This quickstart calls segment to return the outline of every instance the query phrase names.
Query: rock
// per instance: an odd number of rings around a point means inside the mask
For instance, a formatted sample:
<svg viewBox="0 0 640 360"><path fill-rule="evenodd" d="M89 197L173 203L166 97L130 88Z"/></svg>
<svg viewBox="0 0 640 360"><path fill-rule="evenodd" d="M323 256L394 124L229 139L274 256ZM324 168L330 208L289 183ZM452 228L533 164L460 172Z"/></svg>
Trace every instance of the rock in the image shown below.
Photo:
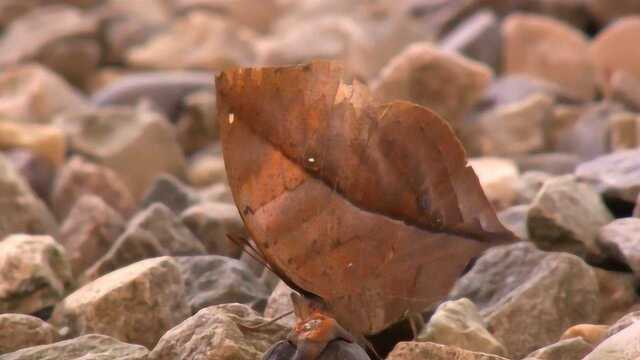
<svg viewBox="0 0 640 360"><path fill-rule="evenodd" d="M85 281L94 279L115 270L142 260L162 256L180 256L203 255L207 252L204 247L182 223L178 220L173 212L164 205L156 203L135 215L128 224L126 229L107 253L90 268L85 273Z"/></svg>
<svg viewBox="0 0 640 360"><path fill-rule="evenodd" d="M511 206L515 201L516 197L515 184L517 183L519 172L515 164L512 160L505 158L487 157L469 159L468 163L474 170L487 197L496 209L500 210Z"/></svg>
<svg viewBox="0 0 640 360"><path fill-rule="evenodd" d="M214 78L212 74L207 72L187 71L161 71L157 72L138 72L121 76L110 84L96 92L91 98L91 102L97 106L109 108L116 106L135 106L143 100L151 101L154 109L157 109L170 119L174 119L179 115L186 94L198 93L214 86Z"/></svg>
<svg viewBox="0 0 640 360"><path fill-rule="evenodd" d="M449 53L440 50L427 43L415 43L394 57L384 68L377 79L371 83L371 87L374 94L384 101L400 99L410 101L428 107L437 113L454 126L462 121L463 116L480 97L490 82L492 75L491 70L483 64Z"/></svg>
<svg viewBox="0 0 640 360"><path fill-rule="evenodd" d="M600 295L600 307L601 311L598 323L603 324L612 324L626 314L632 306L638 302L638 296L636 293L636 280L632 274L625 272L617 272L604 270L594 267L593 269L598 280Z"/></svg>
<svg viewBox="0 0 640 360"><path fill-rule="evenodd" d="M25 348L52 343L57 339L58 335L56 329L41 319L32 316L19 314L0 314L0 356L9 353Z"/></svg>
<svg viewBox="0 0 640 360"><path fill-rule="evenodd" d="M592 186L577 182L574 176L566 175L546 181L531 205L527 218L527 224L531 240L544 250L566 251L582 257L591 257L598 258L602 257L602 252L596 241L599 228L612 221L613 217L599 195Z"/></svg>
<svg viewBox="0 0 640 360"><path fill-rule="evenodd" d="M135 208L135 201L129 189L118 174L109 168L86 160L79 156L75 156L61 169L55 181L50 201L53 209L59 219L65 219L76 203L83 196L88 195L97 196L123 216L128 216L132 214Z"/></svg>
<svg viewBox="0 0 640 360"><path fill-rule="evenodd" d="M48 199L56 173L56 169L47 158L36 154L32 151L25 149L15 149L5 152L6 157L13 167L21 176L40 199Z"/></svg>
<svg viewBox="0 0 640 360"><path fill-rule="evenodd" d="M60 130L54 127L35 124L28 124L6 121L0 121L0 149L4 149L25 148L50 161L53 165L58 166L64 162L66 147L64 135Z"/></svg>
<svg viewBox="0 0 640 360"><path fill-rule="evenodd" d="M539 171L527 171L520 176L515 186L517 194L517 204L528 204L534 201L535 198L543 186L545 182L553 178L552 175Z"/></svg>
<svg viewBox="0 0 640 360"><path fill-rule="evenodd" d="M503 356L507 356L507 352L503 345L498 342L487 330L483 320L474 304L466 298L463 298L458 300L445 302L438 306L435 312L431 317L428 324L417 337L417 341L426 341L449 346L454 346L465 350L498 355Z"/></svg>
<svg viewBox="0 0 640 360"><path fill-rule="evenodd" d="M640 191L640 180L636 175L638 166L640 166L640 149L622 151L599 157L593 160L580 164L576 169L575 173L578 179L591 184L601 193L606 197L634 203Z"/></svg>
<svg viewBox="0 0 640 360"><path fill-rule="evenodd" d="M73 150L92 159L96 162L112 169L121 177L129 188L135 200L140 199L156 177L163 173L171 174L182 178L185 170L185 161L184 156L175 138L174 129L162 115L141 107L136 109L120 108L110 108L72 114L58 120L60 126L64 129Z"/></svg>
<svg viewBox="0 0 640 360"><path fill-rule="evenodd" d="M640 233L637 232L640 230L640 219L636 218L625 218L618 219L602 227L599 231L597 240L598 244L604 251L608 255L614 259L629 266L632 270L637 278L640 279Z"/></svg>
<svg viewBox="0 0 640 360"><path fill-rule="evenodd" d="M588 111L598 107L598 105L568 104L557 104L553 110L553 115L551 121L547 123L546 135L549 146L553 151L557 151L563 153L570 153L574 152L579 153L572 147L576 147L572 143L573 139L576 125ZM598 132L598 152L607 145L602 143L602 137L600 133L603 132L604 127L597 127L600 122L593 124L589 122L587 124L595 128ZM607 108L606 103L601 106L606 110ZM558 150L563 147L566 148L564 151ZM582 161L581 156L579 159Z"/></svg>
<svg viewBox="0 0 640 360"><path fill-rule="evenodd" d="M563 22L539 15L512 14L505 19L502 25L502 30L504 45L504 71L508 74L522 73L547 80L563 88L573 96L583 100L591 100L595 93L595 83L593 71L589 59L589 45L586 36Z"/></svg>
<svg viewBox="0 0 640 360"><path fill-rule="evenodd" d="M185 297L185 287L178 265L169 256L140 261L106 275L78 289L57 305L52 316L51 322L60 328L68 328L68 336L73 337L93 333L108 335L122 341L141 345L152 349L163 334L189 316L189 309Z"/></svg>
<svg viewBox="0 0 640 360"><path fill-rule="evenodd" d="M280 279L278 283L267 300L267 304L264 311L264 317L272 319L288 312L293 312L293 304L291 300L291 295L294 291L290 288ZM292 314L276 321L278 323L291 328L295 325L295 316Z"/></svg>
<svg viewBox="0 0 640 360"><path fill-rule="evenodd" d="M179 13L185 13L191 11L197 11L204 10L209 12L222 14L236 22L257 31L266 32L270 29L273 22L287 6L294 6L291 4L282 3L276 0L265 0L258 3L252 0L174 0L173 2L176 9Z"/></svg>
<svg viewBox="0 0 640 360"><path fill-rule="evenodd" d="M337 340L331 341L317 358L317 360L370 360L370 358L364 350L364 349L355 343L348 342L338 338ZM263 360L281 360L292 359L297 348L286 339L275 344L267 351L263 357Z"/></svg>
<svg viewBox="0 0 640 360"><path fill-rule="evenodd" d="M640 67L637 61L640 56L640 50L634 45L636 42L636 35L640 29L640 16L630 16L619 20L609 26L597 35L592 42L589 51L590 58L596 71L598 83L602 90L607 94L611 92L610 78L613 73L620 70L624 71L639 79L640 77Z"/></svg>
<svg viewBox="0 0 640 360"><path fill-rule="evenodd" d="M417 360L421 359L438 360L449 360L453 359L460 360L506 360L506 358L500 356L468 351L454 347L437 344L429 342L401 342L396 345L391 353L387 356L387 360Z"/></svg>
<svg viewBox="0 0 640 360"><path fill-rule="evenodd" d="M49 236L38 236L15 234L0 240L0 313L12 313L33 314L54 305L63 298L72 286L72 278L71 269L66 257L64 248Z"/></svg>
<svg viewBox="0 0 640 360"><path fill-rule="evenodd" d="M450 298L455 299L466 297L478 306L490 332L505 346L513 358L521 358L533 351L556 341L567 328L576 324L597 322L599 313L598 282L592 269L579 258L566 253L548 253L537 250L531 243L522 242L511 245L498 247L489 250L478 260L473 268L458 281L450 294Z"/></svg>
<svg viewBox="0 0 640 360"><path fill-rule="evenodd" d="M613 72L608 83L610 87L610 96L614 101L618 101L630 108L636 111L640 110L640 77L637 77L624 70L618 70Z"/></svg>
<svg viewBox="0 0 640 360"><path fill-rule="evenodd" d="M225 183L218 183L207 187L201 190L200 193L203 199L203 202L209 201L210 202L221 202L226 203L233 204L233 197L229 185Z"/></svg>
<svg viewBox="0 0 640 360"><path fill-rule="evenodd" d="M0 66L5 67L29 61L35 61L47 66L73 83L82 84L97 68L101 60L101 49L97 39L98 25L95 18L71 6L52 5L50 6L39 6L32 11L17 19L8 26L5 34L0 40Z"/></svg>
<svg viewBox="0 0 640 360"><path fill-rule="evenodd" d="M184 108L178 118L176 125L177 138L180 145L186 154L191 154L199 150L204 148L218 138L218 127L216 119L216 98L215 93L211 90L203 90L187 95L183 100L182 106Z"/></svg>
<svg viewBox="0 0 640 360"><path fill-rule="evenodd" d="M180 217L181 220L204 245L209 254L226 256L236 258L240 256L242 248L227 238L227 233L238 237L248 238L248 234L245 228L239 213L235 205L219 202L205 202L194 206L184 211Z"/></svg>
<svg viewBox="0 0 640 360"><path fill-rule="evenodd" d="M627 314L621 318L615 323L611 326L609 328L606 336L607 338L613 336L621 331L634 324L640 322L640 311L636 311Z"/></svg>
<svg viewBox="0 0 640 360"><path fill-rule="evenodd" d="M210 70L214 71L235 66L246 66L253 63L255 56L253 45L255 34L248 29L229 22L220 17L201 12L193 12L178 19L167 29L143 44L133 48L127 53L126 60L128 66L151 69L191 69Z"/></svg>
<svg viewBox="0 0 640 360"><path fill-rule="evenodd" d="M618 1L614 4L606 0L587 0L585 3L591 15L597 19L601 24L605 24L618 18L629 15L640 13L640 4L633 0L624 0Z"/></svg>
<svg viewBox="0 0 640 360"><path fill-rule="evenodd" d="M540 171L554 175L561 175L573 173L580 161L579 157L573 154L567 153L557 153L552 152L548 153L531 154L516 158L515 160L519 168L522 172L533 171Z"/></svg>
<svg viewBox="0 0 640 360"><path fill-rule="evenodd" d="M594 347L590 344L586 342L580 337L562 340L544 347L529 354L524 360L570 360L581 359L586 355L593 350Z"/></svg>
<svg viewBox="0 0 640 360"><path fill-rule="evenodd" d="M614 152L636 148L640 145L640 139L637 137L640 132L640 118L637 114L629 113L620 113L612 115L609 119L609 139L608 139L610 150Z"/></svg>
<svg viewBox="0 0 640 360"><path fill-rule="evenodd" d="M107 253L118 237L125 230L125 222L121 215L104 202L101 198L93 195L83 195L75 204L62 226L60 232L60 243L65 247L73 272L76 276L80 275Z"/></svg>
<svg viewBox="0 0 640 360"><path fill-rule="evenodd" d="M187 300L191 308L191 313L194 314L208 306L230 303L239 303L248 305L257 310L264 308L269 294L266 288L244 264L238 260L216 255L203 256L179 257L175 259L180 266L183 277L185 279Z"/></svg>
<svg viewBox="0 0 640 360"><path fill-rule="evenodd" d="M578 337L581 338L589 344L595 346L599 344L605 337L607 333L608 327L607 325L579 324L571 327L564 332L560 338L562 340L564 340Z"/></svg>
<svg viewBox="0 0 640 360"><path fill-rule="evenodd" d="M65 111L85 109L88 105L86 99L56 74L37 64L26 64L5 69L0 74L0 117L20 121L47 123L56 115Z"/></svg>
<svg viewBox="0 0 640 360"><path fill-rule="evenodd" d="M498 18L491 10L480 10L463 21L453 30L444 37L440 43L440 47L446 51L454 51L474 60L481 62L489 66L496 72L500 71L501 63L500 55L502 52L502 43Z"/></svg>
<svg viewBox="0 0 640 360"><path fill-rule="evenodd" d="M4 156L0 155L0 213L3 215L0 218L0 238L16 233L37 234L49 234L56 236L58 232L58 225L46 206L33 192L29 186L24 180L16 171L8 160Z"/></svg>
<svg viewBox="0 0 640 360"><path fill-rule="evenodd" d="M3 360L55 360L59 359L74 360L146 360L149 351L142 346L124 343L107 336L96 334L89 334L69 340L58 342L48 345L37 346L28 348L0 357Z"/></svg>
<svg viewBox="0 0 640 360"><path fill-rule="evenodd" d="M141 208L146 208L155 203L160 203L166 206L175 213L179 214L186 209L198 203L200 200L198 195L174 176L165 174L157 177L143 198L140 205Z"/></svg>
<svg viewBox="0 0 640 360"><path fill-rule="evenodd" d="M640 323L635 323L605 340L582 360L632 360L640 356L640 342L637 341L640 336Z"/></svg>
<svg viewBox="0 0 640 360"><path fill-rule="evenodd" d="M528 239L529 237L527 225L527 215L529 211L529 205L516 205L503 210L498 213L498 217L500 221L504 226L515 234L518 238L523 239Z"/></svg>
<svg viewBox="0 0 640 360"><path fill-rule="evenodd" d="M482 115L479 120L483 135L480 140L480 146L483 154L490 156L507 156L520 155L543 150L546 144L544 130L546 123L551 116L553 101L545 95L535 94L522 101L497 108Z"/></svg>
<svg viewBox="0 0 640 360"><path fill-rule="evenodd" d="M181 360L201 358L214 354L220 359L259 359L268 348L273 344L287 336L288 328L276 323L265 325L257 329L249 328L264 324L267 320L258 316L255 312L245 305L235 304L227 304L207 307L172 329L164 335L150 354L150 360Z"/></svg>
<svg viewBox="0 0 640 360"><path fill-rule="evenodd" d="M507 74L499 77L491 83L476 106L477 110L484 111L494 108L502 107L516 103L520 103L525 100L535 95L543 95L549 98L554 102L565 103L572 103L576 101L569 96L565 91L554 84L544 80L523 74Z"/></svg>
<svg viewBox="0 0 640 360"><path fill-rule="evenodd" d="M227 178L225 166L223 158L219 156L205 155L201 156L197 156L189 165L187 169L187 177L191 185L198 187L203 187L222 182L226 182Z"/></svg>

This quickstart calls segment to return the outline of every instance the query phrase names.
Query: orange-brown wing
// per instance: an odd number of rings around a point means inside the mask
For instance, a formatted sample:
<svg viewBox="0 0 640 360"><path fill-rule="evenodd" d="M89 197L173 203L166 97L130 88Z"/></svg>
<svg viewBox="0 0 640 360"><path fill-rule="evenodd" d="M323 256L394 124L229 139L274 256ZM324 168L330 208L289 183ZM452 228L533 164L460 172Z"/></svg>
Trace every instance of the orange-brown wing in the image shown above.
<svg viewBox="0 0 640 360"><path fill-rule="evenodd" d="M217 78L218 116L226 168L234 199L255 242L271 266L284 274L299 287L323 298L342 325L359 334L376 333L401 318L408 311L419 311L443 298L468 261L489 246L514 239L513 235L501 225L481 189L477 178L466 162L464 150L447 123L425 108L404 102L377 105L364 86L342 84L342 67L331 62L315 62L309 65L283 68L239 69L224 72Z"/></svg>

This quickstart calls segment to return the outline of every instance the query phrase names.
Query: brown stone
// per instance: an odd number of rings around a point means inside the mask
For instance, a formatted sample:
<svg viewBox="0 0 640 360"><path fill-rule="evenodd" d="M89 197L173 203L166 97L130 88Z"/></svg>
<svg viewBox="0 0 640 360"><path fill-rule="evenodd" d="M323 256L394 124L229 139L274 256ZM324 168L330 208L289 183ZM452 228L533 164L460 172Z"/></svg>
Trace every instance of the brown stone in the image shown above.
<svg viewBox="0 0 640 360"><path fill-rule="evenodd" d="M612 115L609 119L609 145L612 152L630 149L637 148L640 144L640 116L632 113L621 113Z"/></svg>
<svg viewBox="0 0 640 360"><path fill-rule="evenodd" d="M585 341L593 346L597 346L606 336L609 326L605 325L585 324L579 324L573 326L569 328L564 332L560 338L560 340L564 340L572 338L579 337Z"/></svg>
<svg viewBox="0 0 640 360"><path fill-rule="evenodd" d="M190 207L181 214L180 219L205 246L209 254L220 255L237 258L239 257L242 250L240 246L232 242L226 235L229 234L238 237L249 237L241 218L235 205L219 202L207 202Z"/></svg>
<svg viewBox="0 0 640 360"><path fill-rule="evenodd" d="M271 29L272 22L277 18L284 9L290 10L286 7L292 5L283 3L277 0L265 0L257 2L252 0L174 0L173 3L177 12L185 12L203 10L212 12L222 14L236 22L260 32L266 32Z"/></svg>
<svg viewBox="0 0 640 360"><path fill-rule="evenodd" d="M223 158L221 156L209 155L202 155L194 158L189 165L187 169L187 177L191 185L198 187L204 187L227 181L226 171Z"/></svg>
<svg viewBox="0 0 640 360"><path fill-rule="evenodd" d="M640 110L640 78L633 75L624 70L618 70L613 72L609 81L610 89L610 93L609 95L613 100L618 101L624 104L628 107L636 111Z"/></svg>
<svg viewBox="0 0 640 360"><path fill-rule="evenodd" d="M57 339L58 334L55 328L39 318L27 315L17 314L0 314L0 356L9 353L25 348L52 343Z"/></svg>
<svg viewBox="0 0 640 360"><path fill-rule="evenodd" d="M44 199L49 199L50 194L56 173L56 169L47 158L42 157L27 149L15 149L5 152L6 158L27 183L39 198Z"/></svg>
<svg viewBox="0 0 640 360"><path fill-rule="evenodd" d="M287 286L283 281L280 280L269 297L267 303L264 313L265 318L274 318L289 312L293 312L293 304L291 300L292 289ZM291 314L277 321L277 322L287 327L293 327L295 322L295 316Z"/></svg>
<svg viewBox="0 0 640 360"><path fill-rule="evenodd" d="M594 76L588 55L589 47L586 36L562 22L551 18L537 15L514 14L509 16L504 20L502 29L504 45L504 69L507 74L523 73L550 81L565 89L573 95L583 100L589 100L593 98L595 93Z"/></svg>
<svg viewBox="0 0 640 360"><path fill-rule="evenodd" d="M593 351L583 358L583 360L626 360L637 359L640 355L640 342L637 341L640 336L640 323L636 322L600 343Z"/></svg>
<svg viewBox="0 0 640 360"><path fill-rule="evenodd" d="M519 172L515 162L507 158L489 157L482 157L480 158L471 158L468 163L473 168L487 197L496 209L500 210L508 207L514 204L517 196L516 188Z"/></svg>
<svg viewBox="0 0 640 360"><path fill-rule="evenodd" d="M524 360L570 360L581 359L586 355L593 350L594 347L579 337L576 337L559 341L553 344L544 347L529 354Z"/></svg>
<svg viewBox="0 0 640 360"><path fill-rule="evenodd" d="M460 360L508 360L500 356L468 351L455 347L442 345L429 342L399 342L394 348L392 352L388 355L387 360L419 360L423 359L436 360L449 360L453 359Z"/></svg>
<svg viewBox="0 0 640 360"><path fill-rule="evenodd" d="M178 265L170 257L161 257L138 262L104 276L82 287L67 297L55 308L51 322L61 328L68 327L70 337L94 333L111 336L121 341L142 345L152 349L163 334L189 316L189 308L184 297L185 289Z"/></svg>
<svg viewBox="0 0 640 360"><path fill-rule="evenodd" d="M598 323L603 324L611 324L619 319L630 310L631 307L638 302L638 296L636 293L636 280L633 275L627 272L620 272L608 271L594 267L594 270L599 283L600 301L600 315Z"/></svg>
<svg viewBox="0 0 640 360"><path fill-rule="evenodd" d="M37 124L29 124L7 121L0 121L0 149L7 149L22 148L27 149L40 156L47 159L52 164L59 167L64 161L66 149L66 145L64 135L62 131L52 126L41 125Z"/></svg>
<svg viewBox="0 0 640 360"><path fill-rule="evenodd" d="M78 200L85 195L93 195L98 197L120 214L126 216L132 214L135 208L135 202L128 188L123 182L119 175L107 167L97 164L92 163L78 156L76 156L66 163L59 173L55 181L51 197L51 205L59 219L65 219Z"/></svg>

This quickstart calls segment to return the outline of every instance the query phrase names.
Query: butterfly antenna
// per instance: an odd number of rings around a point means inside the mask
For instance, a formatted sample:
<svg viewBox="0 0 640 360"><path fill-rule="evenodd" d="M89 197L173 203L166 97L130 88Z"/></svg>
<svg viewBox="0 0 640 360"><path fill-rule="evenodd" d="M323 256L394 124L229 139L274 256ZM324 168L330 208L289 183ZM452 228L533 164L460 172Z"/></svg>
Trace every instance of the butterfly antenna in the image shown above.
<svg viewBox="0 0 640 360"><path fill-rule="evenodd" d="M241 251L247 254L253 259L271 272L273 272L269 265L259 253L255 247L246 239L242 237L236 237L230 234L226 234L227 238L237 246L241 249ZM250 249L252 250L248 250L247 247Z"/></svg>
<svg viewBox="0 0 640 360"><path fill-rule="evenodd" d="M266 322L256 325L245 325L241 324L237 324L244 329L249 330L254 330L259 329L263 327L268 326L276 322L281 319L286 317L294 313L294 311L288 311L284 313L273 318Z"/></svg>

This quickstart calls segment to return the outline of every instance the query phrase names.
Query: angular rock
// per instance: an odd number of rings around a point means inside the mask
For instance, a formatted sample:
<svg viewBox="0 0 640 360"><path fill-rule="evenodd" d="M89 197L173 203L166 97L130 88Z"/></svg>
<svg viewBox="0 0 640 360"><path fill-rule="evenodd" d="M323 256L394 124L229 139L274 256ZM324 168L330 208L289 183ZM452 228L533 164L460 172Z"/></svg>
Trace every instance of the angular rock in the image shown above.
<svg viewBox="0 0 640 360"><path fill-rule="evenodd" d="M529 238L528 230L527 225L527 215L529 211L529 205L516 205L503 210L498 213L498 217L501 223L511 231L519 238L524 240Z"/></svg>
<svg viewBox="0 0 640 360"><path fill-rule="evenodd" d="M515 159L519 168L522 172L533 171L540 171L554 175L562 175L572 173L580 162L579 157L573 154L567 153L541 153L528 155Z"/></svg>
<svg viewBox="0 0 640 360"><path fill-rule="evenodd" d="M492 11L486 10L481 10L470 16L461 23L441 40L440 46L443 50L459 52L465 56L488 65L496 72L500 70L501 63L502 43L498 18Z"/></svg>
<svg viewBox="0 0 640 360"><path fill-rule="evenodd" d="M594 267L593 269L598 280L600 295L600 317L598 323L603 324L611 324L618 320L624 315L630 311L629 309L638 302L638 294L636 294L636 280L633 275L627 272L620 272L608 271Z"/></svg>
<svg viewBox="0 0 640 360"><path fill-rule="evenodd" d="M599 157L593 160L580 164L576 169L575 173L579 180L592 184L601 193L606 197L623 200L627 202L634 203L640 191L640 178L636 175L640 166L640 149L622 151Z"/></svg>
<svg viewBox="0 0 640 360"><path fill-rule="evenodd" d="M545 182L553 178L552 175L539 171L527 171L520 176L515 187L517 192L517 203L522 204L529 204L533 201L543 186Z"/></svg>
<svg viewBox="0 0 640 360"><path fill-rule="evenodd" d="M294 291L290 288L281 280L279 280L275 288L271 293L268 299L266 307L264 311L264 318L274 318L289 312L293 312L293 304L291 300L291 295ZM295 323L295 316L292 314L276 321L281 324L287 327L293 327Z"/></svg>
<svg viewBox="0 0 640 360"><path fill-rule="evenodd" d="M427 107L433 110L454 126L462 121L464 115L481 96L491 80L492 72L489 68L482 64L455 54L444 52L427 43L415 43L394 57L380 73L379 77L371 84L374 93L382 100L394 100L398 99L410 101Z"/></svg>
<svg viewBox="0 0 640 360"><path fill-rule="evenodd" d="M229 22L220 17L202 12L192 12L174 22L171 27L154 37L144 44L134 47L127 53L126 61L129 66L134 67L152 69L185 69L218 70L234 66L250 65L254 61L255 53L253 46L254 33L248 29Z"/></svg>
<svg viewBox="0 0 640 360"><path fill-rule="evenodd" d="M640 356L640 342L637 341L640 336L640 323L635 323L605 340L583 359L584 360L633 360Z"/></svg>
<svg viewBox="0 0 640 360"><path fill-rule="evenodd" d="M512 160L505 158L487 157L469 159L469 164L474 170L487 197L496 209L500 210L509 207L515 202L516 198L515 184L517 183L519 172L515 164Z"/></svg>
<svg viewBox="0 0 640 360"><path fill-rule="evenodd" d="M610 96L613 100L618 101L624 104L628 107L636 111L640 110L640 78L633 75L624 70L618 70L613 72L609 81L610 91Z"/></svg>
<svg viewBox="0 0 640 360"><path fill-rule="evenodd" d="M595 85L594 76L589 59L589 44L585 35L562 22L547 17L536 15L514 14L507 17L502 24L502 30L504 45L504 69L507 74L523 73L549 81L565 89L572 95L583 100L591 100L595 93Z"/></svg>
<svg viewBox="0 0 640 360"><path fill-rule="evenodd" d="M88 104L85 98L68 84L58 75L40 65L34 64L25 64L9 68L0 73L0 116L17 121L37 122L44 123L50 122L53 116L69 110L78 110L87 108Z"/></svg>
<svg viewBox="0 0 640 360"><path fill-rule="evenodd" d="M0 356L9 353L25 348L53 343L57 339L58 335L56 329L41 319L32 316L19 314L2 314L0 317Z"/></svg>
<svg viewBox="0 0 640 360"><path fill-rule="evenodd" d="M214 255L221 255L236 258L240 256L242 249L239 245L232 242L226 235L229 234L239 237L248 238L248 234L245 228L239 213L235 205L219 202L205 202L187 209L181 214L180 219L204 245L208 253Z"/></svg>
<svg viewBox="0 0 640 360"><path fill-rule="evenodd" d="M35 124L26 124L8 121L2 121L0 124L0 149L4 149L23 148L31 151L40 156L50 161L53 165L58 166L64 162L66 147L64 135L60 130L54 127Z"/></svg>
<svg viewBox="0 0 640 360"><path fill-rule="evenodd" d="M85 272L84 281L92 280L110 272L142 260L162 256L178 256L203 255L207 253L204 247L182 223L178 220L173 212L164 205L156 203L135 215L128 224L126 229L107 253L90 268Z"/></svg>
<svg viewBox="0 0 640 360"><path fill-rule="evenodd" d="M141 202L140 207L144 209L155 203L160 203L166 206L175 213L179 214L186 209L198 203L200 199L197 194L179 180L173 176L164 174L156 178L145 195Z"/></svg>
<svg viewBox="0 0 640 360"><path fill-rule="evenodd" d="M639 137L640 131L640 116L632 113L621 113L612 115L609 119L609 146L611 151L614 152L636 148L640 145L640 141Z"/></svg>
<svg viewBox="0 0 640 360"><path fill-rule="evenodd" d="M212 90L202 90L188 95L184 98L182 103L183 109L177 120L176 127L177 136L179 144L186 154L190 154L196 151L204 148L218 138L218 125L216 120L216 97Z"/></svg>
<svg viewBox="0 0 640 360"><path fill-rule="evenodd" d="M597 241L599 245L604 251L608 255L616 260L629 266L632 270L637 278L640 279L640 219L636 218L625 218L618 219L602 227L599 231Z"/></svg>
<svg viewBox="0 0 640 360"><path fill-rule="evenodd" d="M610 337L618 333L628 327L636 323L640 322L640 311L636 311L627 314L621 318L611 326L609 328L606 337Z"/></svg>
<svg viewBox="0 0 640 360"><path fill-rule="evenodd" d="M148 187L159 174L166 173L183 178L185 167L185 161L184 156L175 138L174 129L162 115L141 107L136 109L122 108L109 108L77 113L59 119L59 123L67 135L72 149L115 171L123 180L136 200L141 198Z"/></svg>
<svg viewBox="0 0 640 360"><path fill-rule="evenodd" d="M179 257L175 259L180 266L186 287L186 296L193 315L208 306L230 303L239 303L248 305L257 310L264 308L269 294L266 288L254 274L247 268L245 264L238 260L216 255L203 256Z"/></svg>
<svg viewBox="0 0 640 360"><path fill-rule="evenodd" d="M538 250L530 243L522 242L513 245L497 247L487 251L476 263L474 267L458 281L450 294L450 298L456 299L467 297L477 305L487 324L487 328L507 349L513 358L521 358L533 351L556 341L567 328L575 324L597 322L599 313L598 282L592 269L579 258L566 253L546 253Z"/></svg>
<svg viewBox="0 0 640 360"><path fill-rule="evenodd" d="M135 202L129 189L118 174L109 168L86 160L79 156L75 156L61 169L55 181L50 201L53 209L59 219L65 219L76 203L82 196L89 195L97 196L123 216L129 216L135 210Z"/></svg>
<svg viewBox="0 0 640 360"><path fill-rule="evenodd" d="M582 339L591 345L594 346L598 345L605 337L607 333L608 325L582 324L578 324L580 325L575 325L569 328L564 332L560 338L560 340L564 340L578 337Z"/></svg>
<svg viewBox="0 0 640 360"><path fill-rule="evenodd" d="M545 95L535 94L520 102L500 107L483 114L479 120L483 133L480 143L482 154L490 156L507 156L520 155L543 150L546 144L544 130L546 123L551 117L553 101Z"/></svg>
<svg viewBox="0 0 640 360"><path fill-rule="evenodd" d="M581 359L586 355L593 350L594 347L590 344L584 341L582 338L577 337L569 339L562 340L537 350L529 354L524 360L570 360Z"/></svg>
<svg viewBox="0 0 640 360"><path fill-rule="evenodd" d="M474 304L466 298L463 298L458 300L445 302L438 306L435 313L431 317L427 325L417 337L416 341L426 341L459 348L470 351L492 354L503 356L507 356L507 352L504 346L497 341L487 330L483 320Z"/></svg>
<svg viewBox="0 0 640 360"><path fill-rule="evenodd" d="M82 336L69 340L58 342L48 345L42 345L28 348L2 356L0 356L0 360L56 360L60 359L69 360L146 360L149 352L145 347L121 342L117 340L107 336L96 334L91 334Z"/></svg>
<svg viewBox="0 0 640 360"><path fill-rule="evenodd" d="M589 55L596 72L599 85L605 93L611 93L611 75L617 71L621 70L626 72L637 78L640 78L640 66L637 61L640 56L640 49L635 45L637 40L636 36L640 28L640 16L630 16L619 20L609 26L597 35L592 42L589 51Z"/></svg>
<svg viewBox="0 0 640 360"><path fill-rule="evenodd" d="M256 329L249 328L264 324L267 320L259 316L247 306L238 304L226 304L206 308L167 332L160 340L149 356L151 360L183 360L207 357L211 354L215 354L218 359L259 359L268 348L273 344L287 336L290 329L274 322Z"/></svg>
<svg viewBox="0 0 640 360"><path fill-rule="evenodd" d="M11 164L4 156L0 155L0 213L3 215L0 219L0 238L13 234L19 233L34 234L48 234L56 236L58 232L58 226L53 216L49 211L46 206L33 192L29 186L24 180L16 171Z"/></svg>
<svg viewBox="0 0 640 360"><path fill-rule="evenodd" d="M437 344L429 342L401 342L396 345L391 353L387 356L387 360L417 360L421 359L438 360L449 360L453 359L460 360L506 360L506 358L500 356L468 351L454 347Z"/></svg>
<svg viewBox="0 0 640 360"><path fill-rule="evenodd" d="M62 226L60 232L60 243L65 247L74 275L79 276L107 253L118 237L125 230L125 222L121 215L114 210L99 197L92 195L83 195L75 204Z"/></svg>
<svg viewBox="0 0 640 360"><path fill-rule="evenodd" d="M168 256L141 261L106 275L78 289L57 305L50 321L59 328L68 327L68 336L73 337L93 333L108 335L118 340L138 344L152 349L164 333L181 322L189 316L189 308L185 299L185 287L178 265Z"/></svg>
<svg viewBox="0 0 640 360"><path fill-rule="evenodd" d="M38 197L42 199L48 199L56 174L56 170L53 164L47 159L29 150L23 149L15 149L5 152L6 158L28 184Z"/></svg>
<svg viewBox="0 0 640 360"><path fill-rule="evenodd" d="M59 302L71 288L73 282L70 265L67 260L64 248L49 236L36 236L17 234L0 240L0 313L13 313L32 314L52 306Z"/></svg>
<svg viewBox="0 0 640 360"><path fill-rule="evenodd" d="M613 220L613 217L594 188L590 185L577 182L574 176L566 175L546 181L531 205L527 218L527 224L531 240L544 250L566 251L582 257L591 257L598 258L602 257L602 252L596 241L599 229Z"/></svg>
<svg viewBox="0 0 640 360"><path fill-rule="evenodd" d="M227 178L226 171L223 158L219 156L205 155L201 156L197 156L189 165L187 171L187 177L191 185L198 187L203 187L222 182L226 182Z"/></svg>

